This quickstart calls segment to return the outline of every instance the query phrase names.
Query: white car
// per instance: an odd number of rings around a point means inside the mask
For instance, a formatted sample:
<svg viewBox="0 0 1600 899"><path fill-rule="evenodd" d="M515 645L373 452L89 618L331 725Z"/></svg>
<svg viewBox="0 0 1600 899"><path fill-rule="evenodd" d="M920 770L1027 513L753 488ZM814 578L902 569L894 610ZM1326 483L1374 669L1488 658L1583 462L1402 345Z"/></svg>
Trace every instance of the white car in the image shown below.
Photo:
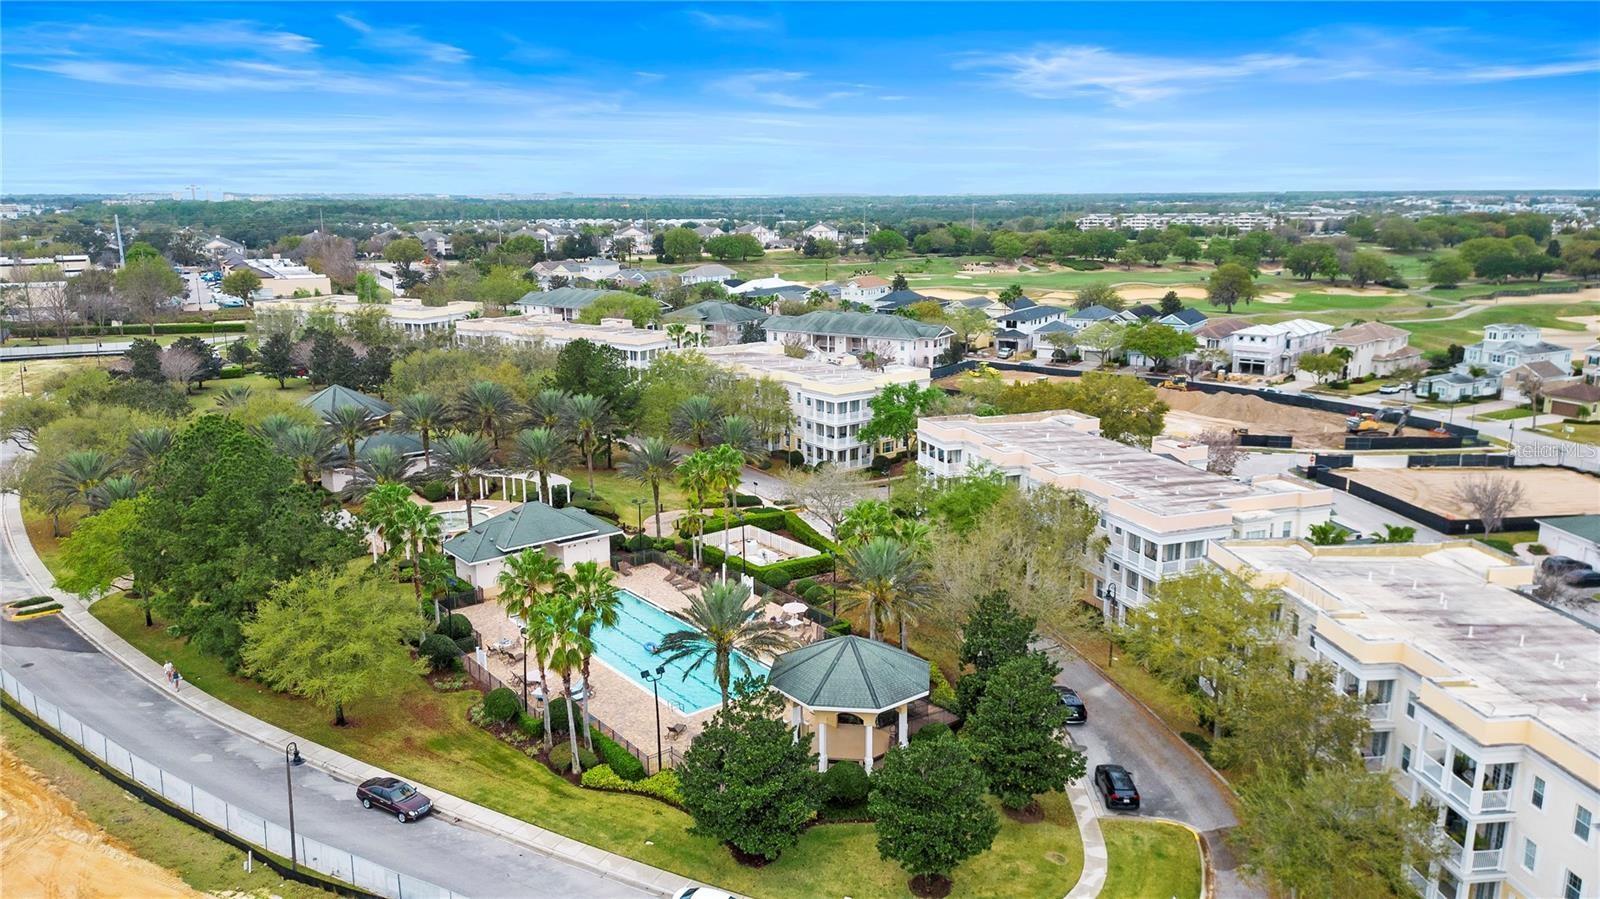
<svg viewBox="0 0 1600 899"><path fill-rule="evenodd" d="M1384 395L1391 395L1401 393L1402 389L1400 385L1387 384L1380 387L1377 392Z"/></svg>

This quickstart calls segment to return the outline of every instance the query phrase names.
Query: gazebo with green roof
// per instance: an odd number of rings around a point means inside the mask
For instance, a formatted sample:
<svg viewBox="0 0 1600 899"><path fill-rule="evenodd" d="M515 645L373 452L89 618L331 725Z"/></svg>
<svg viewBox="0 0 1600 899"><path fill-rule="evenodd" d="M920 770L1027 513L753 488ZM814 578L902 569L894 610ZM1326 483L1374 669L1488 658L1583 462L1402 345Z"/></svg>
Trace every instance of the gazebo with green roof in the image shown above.
<svg viewBox="0 0 1600 899"><path fill-rule="evenodd" d="M393 407L382 400L340 385L331 385L301 400L301 405L310 409L320 417L325 418L335 409L353 405L365 409L369 420L378 421L392 414Z"/></svg>
<svg viewBox="0 0 1600 899"><path fill-rule="evenodd" d="M815 734L819 771L826 771L830 760L860 759L865 769L871 772L874 759L888 751L896 741L903 747L908 742L908 705L927 696L930 691L930 662L887 644L854 635L823 640L778 656L770 670L769 685L790 700L787 712L797 736L807 727Z"/></svg>

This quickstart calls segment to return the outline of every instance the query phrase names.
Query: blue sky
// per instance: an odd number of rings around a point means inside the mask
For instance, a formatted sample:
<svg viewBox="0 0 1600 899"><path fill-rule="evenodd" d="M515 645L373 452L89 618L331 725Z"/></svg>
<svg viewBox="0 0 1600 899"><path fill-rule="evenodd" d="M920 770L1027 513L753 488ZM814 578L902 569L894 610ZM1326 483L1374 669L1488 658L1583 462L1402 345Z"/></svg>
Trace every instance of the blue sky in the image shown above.
<svg viewBox="0 0 1600 899"><path fill-rule="evenodd" d="M925 3L871 5L631 4L544 5L439 3L64 4L7 2L0 38L0 191L170 191L189 184L232 192L760 194L1594 188L1600 185L1600 4L1240 4L1024 5Z"/></svg>

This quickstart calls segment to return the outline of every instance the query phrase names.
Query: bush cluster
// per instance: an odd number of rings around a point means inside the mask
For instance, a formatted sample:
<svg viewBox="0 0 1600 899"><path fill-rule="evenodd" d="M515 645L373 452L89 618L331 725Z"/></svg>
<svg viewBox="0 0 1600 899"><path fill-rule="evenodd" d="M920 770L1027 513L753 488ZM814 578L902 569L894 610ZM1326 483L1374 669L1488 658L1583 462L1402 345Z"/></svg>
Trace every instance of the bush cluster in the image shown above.
<svg viewBox="0 0 1600 899"><path fill-rule="evenodd" d="M570 741L564 740L556 743L549 753L549 761L552 768L559 772L570 771L572 758ZM581 767L587 770L600 764L595 755L580 740L578 757Z"/></svg>
<svg viewBox="0 0 1600 899"><path fill-rule="evenodd" d="M432 671L453 670L458 666L462 651L454 640L441 634L435 633L429 635L422 643L419 649L420 655L428 660Z"/></svg>
<svg viewBox="0 0 1600 899"><path fill-rule="evenodd" d="M522 712L521 701L516 692L506 687L500 687L488 693L483 702L485 716L490 722L502 724L509 722Z"/></svg>
<svg viewBox="0 0 1600 899"><path fill-rule="evenodd" d="M929 699L930 703L940 708L954 712L959 710L959 699L953 687L937 665L930 665L930 692Z"/></svg>
<svg viewBox="0 0 1600 899"><path fill-rule="evenodd" d="M953 737L953 732L947 723L940 721L934 721L926 724L911 735L910 739L913 743Z"/></svg>
<svg viewBox="0 0 1600 899"><path fill-rule="evenodd" d="M866 802L870 789L870 781L869 776L862 766L853 762L842 761L831 763L822 777L823 797L825 802L837 808L854 807Z"/></svg>
<svg viewBox="0 0 1600 899"><path fill-rule="evenodd" d="M473 634L472 624L467 617L458 613L451 613L443 617L435 629L436 633L443 635L453 640L457 640L464 637L470 638Z"/></svg>
<svg viewBox="0 0 1600 899"><path fill-rule="evenodd" d="M594 729L592 733L596 753L607 766L625 781L634 782L644 779L646 772L644 764L620 744Z"/></svg>
<svg viewBox="0 0 1600 899"><path fill-rule="evenodd" d="M606 764L584 770L581 782L582 786L592 789L639 794L653 797L677 807L683 807L678 775L669 769L636 781L629 781L622 778Z"/></svg>
<svg viewBox="0 0 1600 899"><path fill-rule="evenodd" d="M431 480L422 484L419 493L430 502L441 502L451 493L448 483L442 480Z"/></svg>
<svg viewBox="0 0 1600 899"><path fill-rule="evenodd" d="M817 586L816 582L808 576L795 582L794 588L796 593L804 597L813 587Z"/></svg>

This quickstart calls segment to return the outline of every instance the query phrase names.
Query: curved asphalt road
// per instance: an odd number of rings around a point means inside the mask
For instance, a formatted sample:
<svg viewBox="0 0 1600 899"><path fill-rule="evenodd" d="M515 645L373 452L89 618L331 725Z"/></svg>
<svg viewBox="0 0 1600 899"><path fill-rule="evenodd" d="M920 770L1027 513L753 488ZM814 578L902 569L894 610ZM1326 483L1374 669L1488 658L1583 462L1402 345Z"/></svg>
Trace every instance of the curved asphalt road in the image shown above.
<svg viewBox="0 0 1600 899"><path fill-rule="evenodd" d="M103 654L57 616L26 622L0 622L0 666L32 690L133 752L228 802L286 826L287 810L282 749L239 735L182 704ZM353 787L307 765L294 770L296 832L475 899L505 896L640 897L651 895L498 837L431 818L408 826L357 804ZM0 540L0 595L11 600L42 592L20 566L9 540ZM6 515L16 514L14 498L7 498Z"/></svg>

